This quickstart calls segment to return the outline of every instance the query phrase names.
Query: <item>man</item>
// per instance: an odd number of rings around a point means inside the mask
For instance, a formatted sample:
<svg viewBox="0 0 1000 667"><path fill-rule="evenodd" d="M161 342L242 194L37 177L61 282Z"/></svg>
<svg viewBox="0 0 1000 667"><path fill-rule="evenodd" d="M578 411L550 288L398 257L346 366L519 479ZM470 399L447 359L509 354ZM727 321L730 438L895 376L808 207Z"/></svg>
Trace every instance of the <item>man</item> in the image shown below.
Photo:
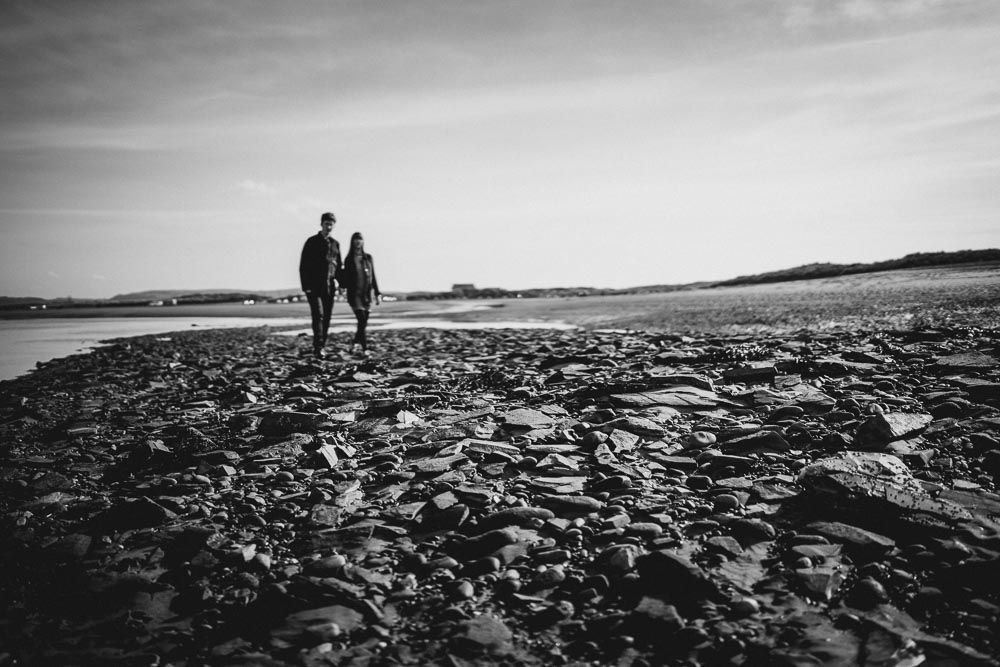
<svg viewBox="0 0 1000 667"><path fill-rule="evenodd" d="M342 266L339 243L330 235L337 220L331 212L322 213L319 233L308 238L303 246L299 269L302 290L306 295L310 308L312 321L314 354L318 357L324 357L323 349L327 340L334 298L336 292L335 279Z"/></svg>

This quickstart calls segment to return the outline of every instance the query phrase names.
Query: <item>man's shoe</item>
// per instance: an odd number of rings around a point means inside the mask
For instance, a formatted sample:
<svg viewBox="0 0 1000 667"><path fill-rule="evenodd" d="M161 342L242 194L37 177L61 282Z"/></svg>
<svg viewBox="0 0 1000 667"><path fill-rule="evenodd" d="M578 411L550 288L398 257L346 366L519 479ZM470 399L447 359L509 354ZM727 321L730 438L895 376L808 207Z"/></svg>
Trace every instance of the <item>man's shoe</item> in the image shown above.
<svg viewBox="0 0 1000 667"><path fill-rule="evenodd" d="M314 351L314 355L318 358L322 359L326 357L324 350L321 348L316 348Z"/></svg>

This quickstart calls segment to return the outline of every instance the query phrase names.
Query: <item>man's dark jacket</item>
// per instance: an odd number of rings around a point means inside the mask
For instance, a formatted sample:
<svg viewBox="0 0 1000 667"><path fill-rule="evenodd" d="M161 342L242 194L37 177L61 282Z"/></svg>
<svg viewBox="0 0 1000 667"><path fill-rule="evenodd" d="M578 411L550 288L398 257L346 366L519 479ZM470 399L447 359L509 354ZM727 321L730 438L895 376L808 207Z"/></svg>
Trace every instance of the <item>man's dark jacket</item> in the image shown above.
<svg viewBox="0 0 1000 667"><path fill-rule="evenodd" d="M331 237L324 239L322 234L318 233L307 239L303 247L299 268L301 287L304 292L311 292L318 295L331 294L335 292L335 279L342 266L339 243Z"/></svg>

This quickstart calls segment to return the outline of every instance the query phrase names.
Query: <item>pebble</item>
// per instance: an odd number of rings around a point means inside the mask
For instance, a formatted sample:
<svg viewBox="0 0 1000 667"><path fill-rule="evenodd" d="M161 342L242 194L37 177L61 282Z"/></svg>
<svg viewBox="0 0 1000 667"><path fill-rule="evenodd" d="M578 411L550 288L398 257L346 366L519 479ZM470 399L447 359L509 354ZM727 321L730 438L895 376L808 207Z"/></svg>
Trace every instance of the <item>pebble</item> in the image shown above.
<svg viewBox="0 0 1000 667"><path fill-rule="evenodd" d="M850 592L847 599L850 605L863 610L867 610L888 600L888 595L883 585L875 579L869 578L863 578L858 581Z"/></svg>
<svg viewBox="0 0 1000 667"><path fill-rule="evenodd" d="M716 511L727 512L738 509L741 505L739 498L732 494L720 494L714 497L713 503Z"/></svg>
<svg viewBox="0 0 1000 667"><path fill-rule="evenodd" d="M662 535L664 530L662 524L651 522L634 522L624 526L625 534L628 535L637 536L643 539L654 539Z"/></svg>
<svg viewBox="0 0 1000 667"><path fill-rule="evenodd" d="M730 607L732 614L738 618L743 618L755 615L760 612L760 602L753 598L744 597L731 602Z"/></svg>

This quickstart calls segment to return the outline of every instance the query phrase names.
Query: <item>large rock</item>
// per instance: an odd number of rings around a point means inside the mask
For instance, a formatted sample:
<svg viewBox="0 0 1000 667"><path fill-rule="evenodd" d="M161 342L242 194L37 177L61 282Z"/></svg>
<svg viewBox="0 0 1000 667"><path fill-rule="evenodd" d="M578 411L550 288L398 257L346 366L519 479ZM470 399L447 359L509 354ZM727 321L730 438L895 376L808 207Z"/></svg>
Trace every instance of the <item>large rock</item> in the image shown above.
<svg viewBox="0 0 1000 667"><path fill-rule="evenodd" d="M842 544L846 550L856 556L871 557L879 557L895 547L895 542L891 538L846 523L834 521L819 521L811 523L806 526L807 530L827 538L833 543Z"/></svg>
<svg viewBox="0 0 1000 667"><path fill-rule="evenodd" d="M666 406L682 411L690 411L711 410L719 407L736 408L745 407L740 404L719 396L715 392L691 386L680 386L662 390L627 394L616 394L609 396L612 403L620 407L637 408L643 408L657 406Z"/></svg>
<svg viewBox="0 0 1000 667"><path fill-rule="evenodd" d="M803 468L798 477L798 482L805 487L852 511L863 512L865 508L855 504L859 500L868 501L869 505L918 521L929 520L935 524L942 523L946 524L971 519L971 513L958 504L933 498L912 476L905 464L898 458L889 454L857 452L846 452L840 456L820 460Z"/></svg>
<svg viewBox="0 0 1000 667"><path fill-rule="evenodd" d="M867 449L878 449L883 448L892 441L911 437L924 429L934 420L930 414L893 412L872 416L859 427L854 441L857 446Z"/></svg>
<svg viewBox="0 0 1000 667"><path fill-rule="evenodd" d="M766 430L727 440L720 444L720 448L729 451L736 451L744 454L752 452L785 452L792 448L789 444L778 432Z"/></svg>
<svg viewBox="0 0 1000 667"><path fill-rule="evenodd" d="M642 555L635 561L644 591L651 595L660 595L669 600L694 602L715 599L719 591L714 582L696 565L686 558L670 551L662 550Z"/></svg>
<svg viewBox="0 0 1000 667"><path fill-rule="evenodd" d="M1000 365L1000 361L989 355L976 351L970 351L936 357L934 361L934 369L944 372L961 372L990 370Z"/></svg>

